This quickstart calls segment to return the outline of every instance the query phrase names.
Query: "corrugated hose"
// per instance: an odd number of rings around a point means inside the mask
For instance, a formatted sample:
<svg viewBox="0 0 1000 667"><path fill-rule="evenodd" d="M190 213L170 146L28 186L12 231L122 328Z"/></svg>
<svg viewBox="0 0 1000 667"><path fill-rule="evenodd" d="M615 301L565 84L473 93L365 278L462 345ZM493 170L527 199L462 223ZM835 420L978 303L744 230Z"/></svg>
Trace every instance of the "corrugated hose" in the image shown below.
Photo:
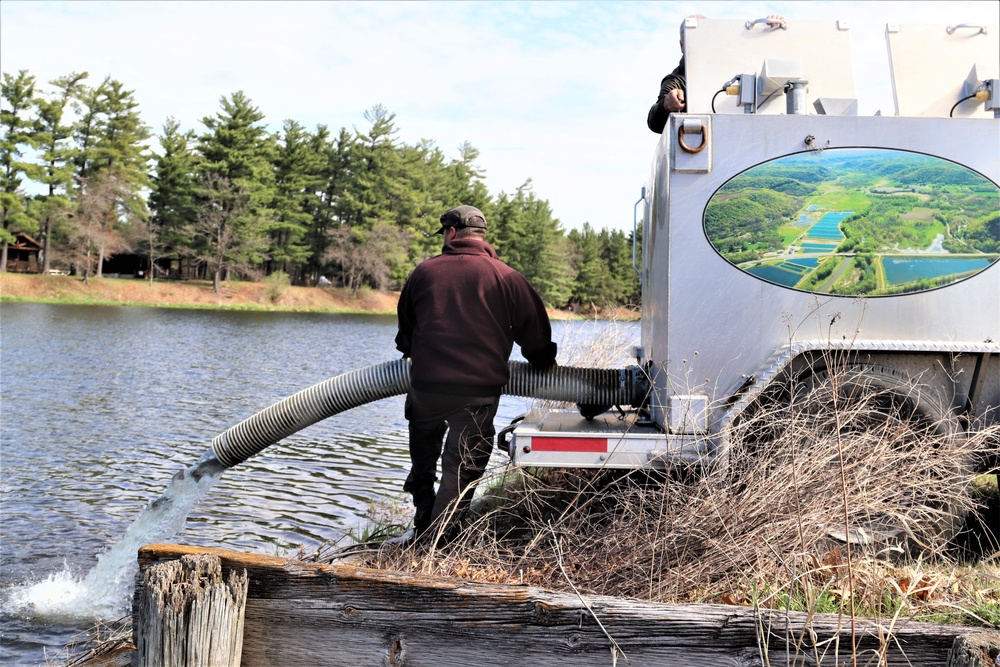
<svg viewBox="0 0 1000 667"><path fill-rule="evenodd" d="M211 449L202 460L214 458L226 468L234 466L294 433L322 420L350 409L378 400L407 393L410 386L410 360L400 359L350 371L305 389L274 404L221 433L213 439ZM636 397L642 398L645 394L638 368L606 369L559 366L538 370L523 362L510 361L510 380L502 392L507 395L604 406L633 405Z"/></svg>

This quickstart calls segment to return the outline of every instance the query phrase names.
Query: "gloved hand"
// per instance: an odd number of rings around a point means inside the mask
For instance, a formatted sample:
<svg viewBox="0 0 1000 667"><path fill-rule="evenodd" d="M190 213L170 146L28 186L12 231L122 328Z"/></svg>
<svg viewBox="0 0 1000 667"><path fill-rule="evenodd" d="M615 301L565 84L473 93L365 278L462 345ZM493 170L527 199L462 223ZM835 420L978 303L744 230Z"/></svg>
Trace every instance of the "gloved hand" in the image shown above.
<svg viewBox="0 0 1000 667"><path fill-rule="evenodd" d="M557 346L555 342L550 342L545 346L536 350L527 351L522 349L522 353L533 368L543 370L557 365L556 362Z"/></svg>

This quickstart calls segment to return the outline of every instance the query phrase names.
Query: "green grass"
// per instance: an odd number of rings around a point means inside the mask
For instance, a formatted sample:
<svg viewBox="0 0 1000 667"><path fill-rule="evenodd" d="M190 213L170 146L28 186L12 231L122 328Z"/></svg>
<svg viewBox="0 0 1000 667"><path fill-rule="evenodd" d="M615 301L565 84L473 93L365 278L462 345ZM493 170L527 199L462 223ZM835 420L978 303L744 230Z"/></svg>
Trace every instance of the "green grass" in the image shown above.
<svg viewBox="0 0 1000 667"><path fill-rule="evenodd" d="M947 229L944 224L936 220L935 221L917 226L910 221L909 229L918 236L917 248L922 249L928 247L938 235L947 235Z"/></svg>
<svg viewBox="0 0 1000 667"><path fill-rule="evenodd" d="M806 230L807 226L797 226L790 224L786 224L779 227L777 231L782 236L782 245L786 248Z"/></svg>
<svg viewBox="0 0 1000 667"><path fill-rule="evenodd" d="M790 591L786 587L776 588L774 583L755 584L750 586L750 606L801 612L836 614L851 614L850 600L832 589L832 581L818 591L812 587L797 587ZM894 616L899 610L905 607L903 599L887 591L883 591L880 599L874 605L871 598L855 603L854 616L870 618L885 618Z"/></svg>
<svg viewBox="0 0 1000 667"><path fill-rule="evenodd" d="M824 192L819 196L811 200L810 203L823 208L829 211L844 211L851 210L858 214L865 211L870 207L870 201L864 193L856 190L831 189Z"/></svg>

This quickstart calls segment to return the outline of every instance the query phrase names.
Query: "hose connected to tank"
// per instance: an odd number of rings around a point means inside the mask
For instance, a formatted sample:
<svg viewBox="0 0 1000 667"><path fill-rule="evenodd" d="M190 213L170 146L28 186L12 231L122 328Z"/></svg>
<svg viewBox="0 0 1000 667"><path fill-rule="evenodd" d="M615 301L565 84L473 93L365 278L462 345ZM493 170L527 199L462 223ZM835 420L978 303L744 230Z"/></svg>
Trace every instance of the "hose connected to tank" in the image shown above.
<svg viewBox="0 0 1000 667"><path fill-rule="evenodd" d="M238 464L284 438L317 422L347 410L378 400L406 393L410 386L410 365L408 360L401 359L365 367L342 374L301 391L278 402L221 433L212 440L212 449L215 459L227 468ZM606 406L635 404L635 399L645 397L645 386L638 368L612 369L581 368L556 366L545 370L538 370L523 362L510 361L510 378L502 393L508 395Z"/></svg>

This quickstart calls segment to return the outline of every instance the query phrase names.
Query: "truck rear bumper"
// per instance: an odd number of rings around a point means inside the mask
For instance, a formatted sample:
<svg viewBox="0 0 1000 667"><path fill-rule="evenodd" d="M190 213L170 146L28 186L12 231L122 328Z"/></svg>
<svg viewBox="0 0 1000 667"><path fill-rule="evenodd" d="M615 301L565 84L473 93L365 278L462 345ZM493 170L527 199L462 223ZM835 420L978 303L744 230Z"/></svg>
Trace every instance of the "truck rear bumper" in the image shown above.
<svg viewBox="0 0 1000 667"><path fill-rule="evenodd" d="M622 468L660 467L672 462L698 463L706 461L714 449L712 436L668 435L653 423L639 418L635 411L620 413L613 411L602 414L589 421L573 410L532 411L513 431L509 454L516 465L528 467Z"/></svg>

